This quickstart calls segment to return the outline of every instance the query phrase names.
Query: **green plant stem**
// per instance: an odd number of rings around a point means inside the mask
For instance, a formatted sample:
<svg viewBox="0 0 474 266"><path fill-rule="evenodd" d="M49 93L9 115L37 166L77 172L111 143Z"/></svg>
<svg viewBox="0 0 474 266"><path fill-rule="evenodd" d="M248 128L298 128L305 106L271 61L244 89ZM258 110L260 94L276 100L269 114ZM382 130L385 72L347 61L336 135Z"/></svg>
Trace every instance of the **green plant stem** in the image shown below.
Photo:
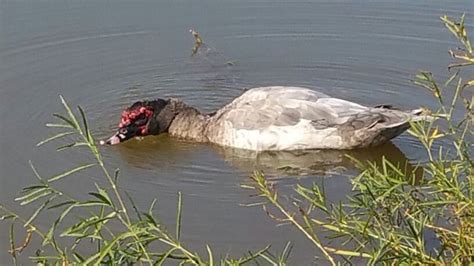
<svg viewBox="0 0 474 266"><path fill-rule="evenodd" d="M140 241L140 239L131 226L131 221L126 208L123 200L121 196L115 183L106 168L101 157L97 147L92 136L89 131L87 125L86 120L81 108L79 110L83 118L84 124L84 130L80 125L76 118L71 109L62 96L60 98L69 115L76 130L80 135L91 151L112 188L117 199L120 205L120 212L117 212L117 216L119 219L133 235L136 240L138 246L142 251L148 261L150 265L152 265L152 261L146 249ZM123 213L125 217L125 220L122 216L121 213Z"/></svg>
<svg viewBox="0 0 474 266"><path fill-rule="evenodd" d="M337 225L343 228L340 228L336 226L327 224L319 220L312 218L311 217L311 221L318 225L323 227L329 230L340 233L345 233L347 232L342 229L355 229L345 225L341 224ZM436 262L432 260L432 258L427 255L423 253L421 253L417 250L408 246L406 246L402 244L402 245L394 247L395 248L403 249L412 253L420 255L426 259L431 263L435 263ZM366 231L365 233L369 236L375 239L377 239L384 242L385 243L390 243L391 241L387 239ZM382 225L378 224L380 225L378 226L384 226ZM371 255L368 256L372 257Z"/></svg>
<svg viewBox="0 0 474 266"><path fill-rule="evenodd" d="M256 172L252 177L257 183L260 191L267 200L273 205L285 216L287 221L289 221L301 231L305 234L305 235L316 247L322 251L325 256L332 265L336 265L335 261L322 244L309 233L299 222L294 219L294 216L287 212L287 210L282 206L278 200L278 196L277 196L276 192L272 192L267 183L266 179L261 173Z"/></svg>
<svg viewBox="0 0 474 266"><path fill-rule="evenodd" d="M94 153L94 149L97 149L95 145L93 146L92 147L89 143L89 146L93 152L103 172L106 176L119 202L121 209L121 210L125 215L126 219L125 221L119 212L117 216L131 233L133 231L133 235L136 240L137 244L142 251L150 265L152 265L153 264L148 252L141 242L139 241L140 239L131 226L131 221L127 213L127 211L124 203L115 183L114 183L112 178L106 169L101 158L100 157L99 153Z"/></svg>
<svg viewBox="0 0 474 266"><path fill-rule="evenodd" d="M327 252L326 248L318 241L299 223L295 220L293 215L289 214L286 210L280 203L279 201L275 199L275 200L270 197L269 199L272 204L280 210L280 211L286 218L289 221L294 225L308 237L313 243L315 245L319 248L330 262L332 265L336 265L335 261L334 260L331 255Z"/></svg>

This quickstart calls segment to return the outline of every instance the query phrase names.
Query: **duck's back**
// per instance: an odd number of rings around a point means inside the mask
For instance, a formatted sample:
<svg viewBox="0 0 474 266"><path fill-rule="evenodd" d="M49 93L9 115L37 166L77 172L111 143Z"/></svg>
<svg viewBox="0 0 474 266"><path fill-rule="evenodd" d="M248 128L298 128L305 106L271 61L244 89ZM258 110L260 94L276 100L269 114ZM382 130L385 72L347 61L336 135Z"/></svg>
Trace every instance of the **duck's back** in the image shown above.
<svg viewBox="0 0 474 266"><path fill-rule="evenodd" d="M331 97L322 93L306 88L274 86L250 89L230 103L222 108L209 118L205 133L209 141L221 145L258 151L269 150L328 149L351 149L378 145L404 132L409 126L409 120L416 120L425 119L420 115L420 110L406 111L394 110L385 106L381 107L368 107L344 100Z"/></svg>
<svg viewBox="0 0 474 266"><path fill-rule="evenodd" d="M211 119L208 127L207 134L210 141L221 145L260 151L265 150L327 149L332 148L341 148L342 142L342 137L336 125L346 122L350 116L365 111L367 107L339 99L332 98L322 93L305 88L291 87L264 87L251 89L218 111Z"/></svg>

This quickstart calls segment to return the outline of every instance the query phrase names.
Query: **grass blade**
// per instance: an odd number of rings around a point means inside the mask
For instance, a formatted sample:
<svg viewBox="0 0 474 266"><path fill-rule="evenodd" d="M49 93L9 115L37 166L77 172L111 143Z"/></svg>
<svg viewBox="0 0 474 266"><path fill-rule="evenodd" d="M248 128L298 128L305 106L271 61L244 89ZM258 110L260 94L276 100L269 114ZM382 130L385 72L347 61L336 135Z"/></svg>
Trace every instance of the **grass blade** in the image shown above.
<svg viewBox="0 0 474 266"><path fill-rule="evenodd" d="M176 238L179 242L181 231L182 213L182 194L179 190L178 195L177 213L176 220Z"/></svg>
<svg viewBox="0 0 474 266"><path fill-rule="evenodd" d="M32 215L29 219L25 222L24 227L28 227L31 223L41 212L49 203L50 201L54 199L57 195L54 195L51 197L42 204Z"/></svg>
<svg viewBox="0 0 474 266"><path fill-rule="evenodd" d="M209 261L209 265L212 266L214 265L213 258L212 250L211 250L209 245L206 245L207 253L208 251Z"/></svg>
<svg viewBox="0 0 474 266"><path fill-rule="evenodd" d="M106 203L110 205L108 206L113 206L113 202L107 192L96 184L95 185L99 193L98 194L93 196L99 196L99 200L100 199ZM96 194L98 193L93 193ZM93 195L92 193L91 195Z"/></svg>
<svg viewBox="0 0 474 266"><path fill-rule="evenodd" d="M5 220L16 218L16 216L12 214L8 214L6 215L0 216L0 221L7 221Z"/></svg>
<svg viewBox="0 0 474 266"><path fill-rule="evenodd" d="M26 205L43 197L48 195L52 193L52 192L49 188L45 187L46 188L40 188L33 191L23 196L15 198L15 201L21 201L20 205Z"/></svg>
<svg viewBox="0 0 474 266"><path fill-rule="evenodd" d="M45 236L42 244L44 245L48 243L53 239L53 236L58 224L62 222L62 221L73 208L77 206L74 204L73 204L64 209L60 215L53 224L46 235ZM51 209L56 206L57 205L50 207L47 209ZM62 203L63 205L65 204L63 203Z"/></svg>
<svg viewBox="0 0 474 266"><path fill-rule="evenodd" d="M91 167L97 165L95 164L88 164L86 165L82 165L67 171L60 174L54 176L48 179L49 184L50 183L58 180L65 177L73 174L80 171Z"/></svg>
<svg viewBox="0 0 474 266"><path fill-rule="evenodd" d="M241 265L246 264L246 263L256 259L258 257L262 254L268 251L270 247L270 245L267 245L267 246L260 250L254 253L250 252L248 252L250 255L244 258L239 261L239 265Z"/></svg>
<svg viewBox="0 0 474 266"><path fill-rule="evenodd" d="M10 253L12 257L13 263L15 265L17 265L16 255L15 250L15 236L14 231L15 233L14 226L14 221L13 221L10 226L9 236L10 242Z"/></svg>
<svg viewBox="0 0 474 266"><path fill-rule="evenodd" d="M58 146L57 151L61 151L69 148L83 146L88 146L88 143L82 142L75 142L73 143L67 144L59 147Z"/></svg>
<svg viewBox="0 0 474 266"><path fill-rule="evenodd" d="M76 233L81 232L79 231L85 230L91 228L95 228L96 225L100 223L106 223L110 220L116 217L117 213L115 212L111 212L106 216L102 218L100 218L96 216L91 217L85 220L83 220L75 224L64 231L61 235L62 237L65 236L76 236ZM72 205L75 206L80 206L78 205Z"/></svg>
<svg viewBox="0 0 474 266"><path fill-rule="evenodd" d="M38 189L43 188L47 188L47 185L43 185L44 184L40 185L34 185L26 187L25 187L21 190L26 193L27 192Z"/></svg>
<svg viewBox="0 0 474 266"><path fill-rule="evenodd" d="M69 119L62 115L55 113L54 112L53 116L58 118L62 120L67 123L70 127L74 129L79 130L72 120Z"/></svg>
<svg viewBox="0 0 474 266"><path fill-rule="evenodd" d="M91 142L92 138L92 136L89 130L88 124L87 121L85 114L85 113L81 107L79 106L77 106L78 109L80 113L82 120L84 128L84 132L86 136L87 141L90 142Z"/></svg>
<svg viewBox="0 0 474 266"><path fill-rule="evenodd" d="M121 234L116 237L105 246L103 247L101 251L98 255L98 257L96 261L96 264L100 264L101 262L104 258L110 251L115 244L119 241L127 238L132 237L138 232L129 231L131 232L125 232ZM90 258L85 262L85 265L89 265L95 258L97 256L94 256Z"/></svg>
<svg viewBox="0 0 474 266"><path fill-rule="evenodd" d="M129 200L136 214L138 219L141 221L142 219L140 212L132 198L129 194L129 193L125 191L125 194Z"/></svg>
<svg viewBox="0 0 474 266"><path fill-rule="evenodd" d="M99 193L91 192L89 194L97 198L103 203L107 206L108 206L112 207L112 203L107 199L108 198L104 196ZM91 201L89 202L93 202L95 201Z"/></svg>
<svg viewBox="0 0 474 266"><path fill-rule="evenodd" d="M77 201L69 200L71 201L67 201L56 204L52 206L48 207L48 209L52 209L61 207L63 206L77 203Z"/></svg>
<svg viewBox="0 0 474 266"><path fill-rule="evenodd" d="M49 128L69 128L73 129L73 127L71 125L67 124L62 124L50 123L46 123L46 125L45 126Z"/></svg>
<svg viewBox="0 0 474 266"><path fill-rule="evenodd" d="M288 241L284 249L281 254L280 259L280 263L285 263L288 259L292 251L293 247L293 246L290 241Z"/></svg>
<svg viewBox="0 0 474 266"><path fill-rule="evenodd" d="M45 183L45 182L42 177L41 177L39 173L34 166L31 160L29 160L29 163L30 167L37 178L43 183Z"/></svg>
<svg viewBox="0 0 474 266"><path fill-rule="evenodd" d="M75 134L75 132L62 132L64 133L60 133L46 139L36 144L37 148L38 147L51 141L54 140L70 135Z"/></svg>
<svg viewBox="0 0 474 266"><path fill-rule="evenodd" d="M163 255L159 260L155 262L155 265L161 266L165 262L167 258L171 256L171 254L178 248L171 248L169 251L164 254Z"/></svg>
<svg viewBox="0 0 474 266"><path fill-rule="evenodd" d="M73 123L74 127L75 128L80 131L82 131L78 122L75 116L70 107L62 96L60 94L60 99L62 104L66 110L68 114L70 121Z"/></svg>

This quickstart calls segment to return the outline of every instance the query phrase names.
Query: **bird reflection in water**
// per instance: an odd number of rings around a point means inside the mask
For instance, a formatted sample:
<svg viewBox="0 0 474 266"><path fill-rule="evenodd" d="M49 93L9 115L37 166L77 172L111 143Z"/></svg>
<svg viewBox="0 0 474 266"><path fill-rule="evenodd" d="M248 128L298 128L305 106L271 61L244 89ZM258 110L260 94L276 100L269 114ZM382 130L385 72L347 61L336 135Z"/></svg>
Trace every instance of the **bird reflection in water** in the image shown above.
<svg viewBox="0 0 474 266"><path fill-rule="evenodd" d="M392 143L389 142L381 146L366 149L350 150L313 150L291 151L279 151L257 152L227 148L220 148L219 152L224 158L228 162L232 165L241 169L250 169L261 170L268 174L275 175L282 175L286 176L291 175L301 176L310 175L328 176L337 175L344 175L357 171L355 163L350 157L354 158L361 162L373 162L381 166L383 157L396 166L408 173L415 171L416 179L420 178L422 173L420 168L416 168L399 148Z"/></svg>
<svg viewBox="0 0 474 266"><path fill-rule="evenodd" d="M259 152L230 148L209 144L197 144L175 139L165 136L160 137L146 138L140 141L134 140L117 148L119 153L125 161L135 167L150 170L157 169L171 164L177 166L181 164L188 164L208 166L216 170L228 171L223 163L215 162L221 158L231 166L243 172L252 172L256 170L262 171L268 175L285 177L292 176L300 177L307 176L329 176L356 175L359 171L350 156L362 162L374 162L378 165L382 165L383 156L390 162L408 173L415 172L415 178L420 179L423 173L421 169L412 164L406 156L397 146L390 142L380 146L367 149L349 150L345 151L337 150L311 150L289 151L275 151Z"/></svg>

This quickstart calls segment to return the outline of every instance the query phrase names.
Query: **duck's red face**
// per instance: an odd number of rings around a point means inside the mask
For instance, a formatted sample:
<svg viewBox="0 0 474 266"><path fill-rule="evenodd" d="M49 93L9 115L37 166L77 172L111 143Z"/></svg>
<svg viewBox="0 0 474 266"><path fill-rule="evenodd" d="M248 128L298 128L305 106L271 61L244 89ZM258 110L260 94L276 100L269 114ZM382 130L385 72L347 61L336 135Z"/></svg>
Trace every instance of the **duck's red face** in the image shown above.
<svg viewBox="0 0 474 266"><path fill-rule="evenodd" d="M121 121L118 126L118 130L116 134L107 140L105 143L113 145L120 143L135 137L141 136L145 136L149 134L149 123L153 115L153 108L149 106L144 105L140 102L137 102L130 107L123 111L121 117Z"/></svg>

